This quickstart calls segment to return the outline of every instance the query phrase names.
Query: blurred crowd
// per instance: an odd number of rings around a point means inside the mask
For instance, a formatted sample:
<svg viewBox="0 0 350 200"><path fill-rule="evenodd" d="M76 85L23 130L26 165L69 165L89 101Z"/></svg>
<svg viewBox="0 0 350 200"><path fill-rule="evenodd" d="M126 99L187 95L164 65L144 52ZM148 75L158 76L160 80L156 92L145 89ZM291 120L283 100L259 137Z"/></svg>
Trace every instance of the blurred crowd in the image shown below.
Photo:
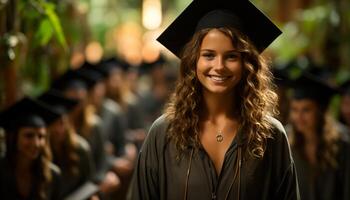
<svg viewBox="0 0 350 200"><path fill-rule="evenodd" d="M151 63L143 63L137 68L118 58L112 57L96 63L85 62L76 69L70 69L54 80L48 90L35 98L26 96L0 112L0 125L3 129L0 146L1 159L0 164L0 193L4 199L95 199L126 199L129 186L137 157L148 130L154 120L161 115L162 109L174 87L177 75L168 67L169 62L162 57ZM310 63L295 76L291 73L295 68L300 69L298 62L292 62L282 66L273 66L272 71L275 77L276 91L279 96L279 119L285 127L289 140L297 170L302 199L337 199L336 194L350 189L350 150L349 140L350 116L350 80L340 85L333 84L332 75L327 69Z"/></svg>
<svg viewBox="0 0 350 200"><path fill-rule="evenodd" d="M138 153L151 123L161 114L163 106L172 89L176 74L169 72L163 57L151 63L143 63L137 68L120 59L112 57L93 64L85 61L78 69L69 69L52 82L51 86L47 91L35 98L26 96L1 112L0 117L0 126L5 130L4 138L1 142L0 185L0 194L7 199L125 199Z"/></svg>

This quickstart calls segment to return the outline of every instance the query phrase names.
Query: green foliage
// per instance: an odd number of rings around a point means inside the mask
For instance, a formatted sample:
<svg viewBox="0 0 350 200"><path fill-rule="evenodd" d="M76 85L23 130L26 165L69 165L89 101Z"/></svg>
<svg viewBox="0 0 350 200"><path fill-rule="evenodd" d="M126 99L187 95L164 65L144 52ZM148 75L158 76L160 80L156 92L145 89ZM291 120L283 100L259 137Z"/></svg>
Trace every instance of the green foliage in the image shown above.
<svg viewBox="0 0 350 200"><path fill-rule="evenodd" d="M48 43L52 37L54 33L54 32L52 28L51 23L46 17L45 19L41 20L38 31L36 32L35 37L36 40L39 41L40 45L43 46L47 45Z"/></svg>
<svg viewBox="0 0 350 200"><path fill-rule="evenodd" d="M65 50L67 49L67 45L65 37L62 28L60 20L56 13L54 4L43 0L21 0L20 2L19 11L24 15L22 19L24 23L34 24L39 23L38 29L34 30L35 39L34 44L39 44L43 46L47 45L51 40L54 37L63 48Z"/></svg>

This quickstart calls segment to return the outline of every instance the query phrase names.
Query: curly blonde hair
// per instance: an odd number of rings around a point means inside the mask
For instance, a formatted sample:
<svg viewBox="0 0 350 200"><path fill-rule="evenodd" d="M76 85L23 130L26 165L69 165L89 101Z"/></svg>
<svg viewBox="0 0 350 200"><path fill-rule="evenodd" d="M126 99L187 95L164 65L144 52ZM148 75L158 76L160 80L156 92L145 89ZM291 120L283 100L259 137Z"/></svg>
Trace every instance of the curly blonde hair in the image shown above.
<svg viewBox="0 0 350 200"><path fill-rule="evenodd" d="M258 158L262 158L265 151L267 138L272 137L271 124L268 117L273 116L278 113L276 109L277 100L277 96L273 89L275 86L272 82L272 74L266 61L259 53L246 35L235 29L231 28L216 28L220 31L232 39L232 43L236 50L241 53L243 71L241 80L236 87L237 99L235 100L241 128L247 136L247 142L245 145L251 155ZM196 75L196 65L199 58L200 47L203 39L211 29L204 29L195 33L191 40L185 46L181 58L179 79L178 79L175 90L165 108L165 115L169 122L168 130L169 138L175 142L176 147L180 154L189 146L200 147L199 132L200 113L202 102L202 94L201 85Z"/></svg>

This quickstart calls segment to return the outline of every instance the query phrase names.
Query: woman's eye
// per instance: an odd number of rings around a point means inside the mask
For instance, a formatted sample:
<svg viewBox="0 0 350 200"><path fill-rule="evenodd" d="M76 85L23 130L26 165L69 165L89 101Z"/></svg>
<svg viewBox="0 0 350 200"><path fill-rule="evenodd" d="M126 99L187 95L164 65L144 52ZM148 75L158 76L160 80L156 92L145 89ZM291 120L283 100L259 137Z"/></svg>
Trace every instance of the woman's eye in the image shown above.
<svg viewBox="0 0 350 200"><path fill-rule="evenodd" d="M230 54L226 57L229 59L235 59L239 58L239 55L237 54Z"/></svg>
<svg viewBox="0 0 350 200"><path fill-rule="evenodd" d="M210 59L214 58L214 54L210 53L206 53L202 54L202 56L208 59Z"/></svg>

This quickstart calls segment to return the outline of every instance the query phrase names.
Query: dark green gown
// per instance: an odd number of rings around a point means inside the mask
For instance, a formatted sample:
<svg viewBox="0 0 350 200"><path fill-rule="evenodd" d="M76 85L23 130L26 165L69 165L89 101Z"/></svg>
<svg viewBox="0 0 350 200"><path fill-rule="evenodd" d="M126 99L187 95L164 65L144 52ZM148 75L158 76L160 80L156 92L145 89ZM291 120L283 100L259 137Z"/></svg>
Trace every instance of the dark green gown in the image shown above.
<svg viewBox="0 0 350 200"><path fill-rule="evenodd" d="M189 148L185 156L179 162L176 158L176 151L174 143L166 138L167 119L163 116L154 122L140 152L131 187L129 193L129 199L170 200L188 199L195 200L199 199L203 200L210 199L230 199L259 200L282 200L286 199L290 200L299 199L297 180L294 164L285 132L281 124L276 119L270 118L273 125L274 139L267 139L267 147L263 159L252 158L248 153L243 154L242 164L237 176L236 166L237 160L237 150L245 144L246 140L244 136L244 131L239 131L225 155L221 172L218 176L213 163L203 148L198 151L194 151L191 157L192 148ZM187 198L185 198L186 183L188 181L187 194ZM191 166L189 164L190 159L192 159Z"/></svg>

